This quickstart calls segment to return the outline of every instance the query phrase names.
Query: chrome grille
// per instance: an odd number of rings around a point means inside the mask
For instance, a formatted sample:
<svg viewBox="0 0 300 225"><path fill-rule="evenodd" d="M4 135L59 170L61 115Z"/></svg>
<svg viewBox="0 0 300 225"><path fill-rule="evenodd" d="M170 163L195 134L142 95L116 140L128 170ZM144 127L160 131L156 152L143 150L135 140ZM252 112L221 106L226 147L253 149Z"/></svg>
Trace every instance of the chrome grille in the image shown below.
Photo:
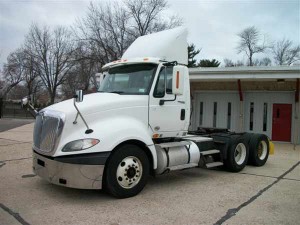
<svg viewBox="0 0 300 225"><path fill-rule="evenodd" d="M64 122L64 116L62 113L51 111L46 111L42 112L37 115L34 130L34 138L33 136L34 143L34 149L38 151L48 153L54 150L57 146Z"/></svg>

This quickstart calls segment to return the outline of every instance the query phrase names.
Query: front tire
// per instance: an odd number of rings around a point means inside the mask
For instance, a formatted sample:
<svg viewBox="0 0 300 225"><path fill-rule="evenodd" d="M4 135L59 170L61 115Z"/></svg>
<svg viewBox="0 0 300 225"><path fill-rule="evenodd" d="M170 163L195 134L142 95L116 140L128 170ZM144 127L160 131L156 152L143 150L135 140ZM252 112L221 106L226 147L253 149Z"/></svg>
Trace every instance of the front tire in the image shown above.
<svg viewBox="0 0 300 225"><path fill-rule="evenodd" d="M229 146L227 158L224 163L225 163L225 166L229 171L234 172L238 172L242 170L246 165L248 160L249 154L249 148L246 142L242 137L241 139L237 139L232 141L231 145Z"/></svg>
<svg viewBox="0 0 300 225"><path fill-rule="evenodd" d="M113 152L106 166L105 177L105 188L109 193L118 198L126 198L134 196L141 192L145 185L146 185L150 169L149 160L146 154L143 149L138 146L131 144L126 144L117 148L115 152Z"/></svg>

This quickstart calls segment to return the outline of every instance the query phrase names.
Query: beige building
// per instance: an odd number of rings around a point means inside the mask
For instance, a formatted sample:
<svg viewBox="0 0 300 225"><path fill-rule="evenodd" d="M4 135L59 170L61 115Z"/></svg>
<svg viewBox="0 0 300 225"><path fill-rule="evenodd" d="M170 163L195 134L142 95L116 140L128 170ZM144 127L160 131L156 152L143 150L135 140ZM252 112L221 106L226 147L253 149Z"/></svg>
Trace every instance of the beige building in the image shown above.
<svg viewBox="0 0 300 225"><path fill-rule="evenodd" d="M192 129L196 129L199 127L210 127L227 128L233 131L264 133L270 137L273 141L297 143L300 144L300 117L299 92L300 66L270 66L268 67L237 67L215 68L191 68L190 73L191 91L193 99Z"/></svg>

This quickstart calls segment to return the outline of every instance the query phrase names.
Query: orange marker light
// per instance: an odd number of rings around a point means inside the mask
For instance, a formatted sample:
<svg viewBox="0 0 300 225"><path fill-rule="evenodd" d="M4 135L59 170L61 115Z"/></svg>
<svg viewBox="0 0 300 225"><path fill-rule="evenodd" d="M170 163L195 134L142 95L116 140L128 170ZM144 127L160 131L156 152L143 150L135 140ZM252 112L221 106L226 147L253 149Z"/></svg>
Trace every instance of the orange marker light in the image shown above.
<svg viewBox="0 0 300 225"><path fill-rule="evenodd" d="M158 138L159 136L159 134L153 134L153 138Z"/></svg>
<svg viewBox="0 0 300 225"><path fill-rule="evenodd" d="M176 78L176 89L180 88L179 87L179 71L177 71Z"/></svg>
<svg viewBox="0 0 300 225"><path fill-rule="evenodd" d="M142 60L147 61L149 60L149 58L145 58Z"/></svg>

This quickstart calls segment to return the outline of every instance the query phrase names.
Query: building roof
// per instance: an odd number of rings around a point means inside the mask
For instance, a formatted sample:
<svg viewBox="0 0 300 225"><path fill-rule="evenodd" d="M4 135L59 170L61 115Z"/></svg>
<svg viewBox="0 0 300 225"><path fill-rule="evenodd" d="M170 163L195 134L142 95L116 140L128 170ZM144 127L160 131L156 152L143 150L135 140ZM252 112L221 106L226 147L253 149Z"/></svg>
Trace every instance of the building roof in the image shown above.
<svg viewBox="0 0 300 225"><path fill-rule="evenodd" d="M239 67L215 67L205 68L201 67L195 68L190 68L189 71L191 81L221 81L238 80L236 79L245 80L273 80L282 79L291 80L295 80L300 77L300 64L295 66L259 66L251 67L247 66Z"/></svg>

